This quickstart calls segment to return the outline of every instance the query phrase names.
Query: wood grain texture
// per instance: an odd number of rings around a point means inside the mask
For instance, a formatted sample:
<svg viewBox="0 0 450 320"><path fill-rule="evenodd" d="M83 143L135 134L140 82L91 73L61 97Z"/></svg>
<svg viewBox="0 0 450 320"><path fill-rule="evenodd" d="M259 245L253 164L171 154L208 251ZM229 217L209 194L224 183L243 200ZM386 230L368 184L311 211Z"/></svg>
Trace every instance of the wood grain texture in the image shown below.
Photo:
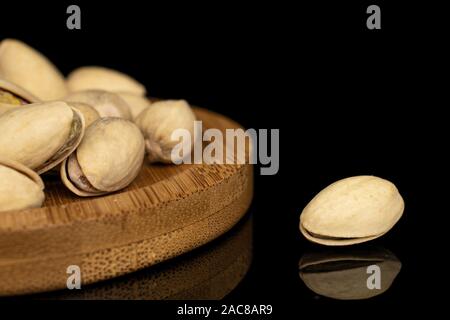
<svg viewBox="0 0 450 320"><path fill-rule="evenodd" d="M181 254L208 242L227 231L243 216L251 202L253 187L253 170L251 165L153 165L145 164L139 176L128 188L113 194L97 198L80 198L68 191L56 177L45 176L47 198L43 208L12 212L0 213L0 295L11 295L38 292L65 288L67 277L66 270L69 265L79 265L82 271L82 283L86 284L114 277L147 267ZM228 128L239 128L238 124L220 115L200 108L195 108L197 118L203 121L203 129L216 128L223 131Z"/></svg>
<svg viewBox="0 0 450 320"><path fill-rule="evenodd" d="M119 278L86 286L79 290L62 290L22 297L26 299L51 300L78 300L82 299L93 300L114 300L119 299L158 300L216 300L224 298L229 293L242 281L250 267L252 259L252 237L253 229L252 216L246 215L232 230L216 240L199 249L153 267L123 276ZM13 300L20 299L14 297Z"/></svg>

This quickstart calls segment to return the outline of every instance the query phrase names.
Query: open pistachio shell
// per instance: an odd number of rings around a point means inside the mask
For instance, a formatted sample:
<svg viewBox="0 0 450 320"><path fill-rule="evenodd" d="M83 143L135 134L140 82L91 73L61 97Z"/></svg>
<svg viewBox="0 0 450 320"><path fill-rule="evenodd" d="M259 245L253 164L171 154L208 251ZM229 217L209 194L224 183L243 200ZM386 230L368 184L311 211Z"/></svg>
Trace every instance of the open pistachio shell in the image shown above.
<svg viewBox="0 0 450 320"><path fill-rule="evenodd" d="M32 103L39 102L39 99L34 96L23 88L19 87L14 84L10 82L0 78L0 115L4 113L9 110L25 105Z"/></svg>
<svg viewBox="0 0 450 320"><path fill-rule="evenodd" d="M307 253L299 260L299 275L307 287L317 294L335 299L346 300L350 300L367 299L382 294L390 288L401 268L401 263L394 254L388 250L376 247L357 250L350 250L314 253ZM378 266L380 271L380 288L374 288L368 287L367 283L368 279L372 274L368 272L368 267L374 265Z"/></svg>
<svg viewBox="0 0 450 320"><path fill-rule="evenodd" d="M23 107L8 111L0 116L0 154L4 157L17 161L41 174L51 169L59 164L75 150L83 137L85 125L83 116L78 110L70 108L65 102L59 101L51 102L31 104Z"/></svg>
<svg viewBox="0 0 450 320"><path fill-rule="evenodd" d="M85 120L86 129L89 126L98 119L100 118L100 115L96 109L95 109L91 106L85 103L77 102L67 102L67 104L71 107L76 109L82 113Z"/></svg>
<svg viewBox="0 0 450 320"><path fill-rule="evenodd" d="M116 93L127 103L130 109L132 115L132 119L135 120L141 112L151 105L151 101L148 98L134 94L126 93L118 93L120 92Z"/></svg>
<svg viewBox="0 0 450 320"><path fill-rule="evenodd" d="M45 197L43 190L44 186L43 182L39 176L35 172L15 161L0 157L0 212L4 211L17 210L40 207L44 201Z"/></svg>
<svg viewBox="0 0 450 320"><path fill-rule="evenodd" d="M374 176L356 176L337 181L324 189L314 197L304 209L300 217L300 231L309 241L325 245L351 245L371 240L381 236L390 230L401 217L404 209L404 202L395 185L388 181Z"/></svg>
<svg viewBox="0 0 450 320"><path fill-rule="evenodd" d="M55 66L43 55L24 43L20 41L12 39L6 39L0 42L0 77L28 90L30 93L43 100L53 100L61 98L66 95L67 91L64 78Z"/></svg>
<svg viewBox="0 0 450 320"><path fill-rule="evenodd" d="M145 149L143 137L136 125L129 121L118 118L101 118L89 126L83 139L77 150L67 159L63 163L61 167L61 177L63 182L71 191L80 196L96 196L116 191L127 187L136 177L140 171L143 163Z"/></svg>
<svg viewBox="0 0 450 320"><path fill-rule="evenodd" d="M128 120L132 120L132 115L129 107L127 103L120 97L114 93L102 90L88 90L84 91L74 92L65 97L64 101L73 102L79 102L87 104L93 107L99 113L100 117L117 117L122 118Z"/></svg>
<svg viewBox="0 0 450 320"><path fill-rule="evenodd" d="M145 96L146 90L144 86L129 76L125 74L115 70L107 68L94 66L88 66L84 67L81 67L71 72L67 79L67 86L71 92L88 90L93 89L97 89L115 92L125 92L141 96Z"/></svg>

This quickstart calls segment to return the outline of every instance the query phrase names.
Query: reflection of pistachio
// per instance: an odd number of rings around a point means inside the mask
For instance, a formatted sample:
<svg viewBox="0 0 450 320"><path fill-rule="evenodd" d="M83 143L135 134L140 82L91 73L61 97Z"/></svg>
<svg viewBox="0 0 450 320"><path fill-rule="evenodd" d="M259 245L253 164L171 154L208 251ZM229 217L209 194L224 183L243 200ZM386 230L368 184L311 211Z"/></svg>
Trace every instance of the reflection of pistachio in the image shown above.
<svg viewBox="0 0 450 320"><path fill-rule="evenodd" d="M70 108L65 102L60 101L52 102L31 104L25 107L12 110L0 115L0 154L4 157L17 161L41 174L55 167L74 151L80 142L83 136L85 127L83 115L75 109Z"/></svg>
<svg viewBox="0 0 450 320"><path fill-rule="evenodd" d="M313 253L306 254L299 260L299 274L306 286L317 294L336 299L348 300L369 298L380 294L389 289L401 268L401 264L397 257L388 250L381 248L373 248L369 249L351 250ZM367 268L372 265L377 265L380 269L380 275L381 289L369 289L366 282L371 274L367 272Z"/></svg>
<svg viewBox="0 0 450 320"><path fill-rule="evenodd" d="M390 230L400 218L404 209L404 202L395 185L388 181L374 176L358 176L340 180L325 188L314 197L304 209L300 217L300 231L310 241L325 245L349 245L368 241L381 236Z"/></svg>
<svg viewBox="0 0 450 320"><path fill-rule="evenodd" d="M11 160L0 158L0 211L19 210L23 209L41 207L45 197L43 191L44 185L40 177L36 173L19 163Z"/></svg>
<svg viewBox="0 0 450 320"><path fill-rule="evenodd" d="M24 43L20 41L12 39L6 39L0 42L0 77L22 87L40 99L45 100L52 100L62 98L66 93L66 87L64 77L50 61L40 53L35 50Z"/></svg>
<svg viewBox="0 0 450 320"><path fill-rule="evenodd" d="M104 90L112 92L124 92L142 96L146 95L146 90L144 86L129 76L125 74L115 70L102 67L91 66L89 67L82 67L75 70L70 73L67 79L67 86L71 92L95 89Z"/></svg>

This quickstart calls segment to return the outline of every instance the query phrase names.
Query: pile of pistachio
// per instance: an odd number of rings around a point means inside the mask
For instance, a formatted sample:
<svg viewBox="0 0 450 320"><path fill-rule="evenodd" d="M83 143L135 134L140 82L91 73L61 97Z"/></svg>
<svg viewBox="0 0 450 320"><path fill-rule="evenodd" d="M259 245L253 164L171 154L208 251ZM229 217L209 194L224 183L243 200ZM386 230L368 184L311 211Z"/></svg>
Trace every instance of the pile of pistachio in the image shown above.
<svg viewBox="0 0 450 320"><path fill-rule="evenodd" d="M136 178L142 167L146 152L150 162L171 163L171 150L179 141L171 141L171 133L177 129L187 129L193 136L195 116L188 103L183 100L171 100L152 102L146 98L146 88L130 76L117 71L101 67L81 67L70 73L67 78L43 55L21 41L10 39L0 41L0 211L17 210L42 206L45 199L43 175L58 172L64 185L78 196L98 196L117 191L126 187Z"/></svg>

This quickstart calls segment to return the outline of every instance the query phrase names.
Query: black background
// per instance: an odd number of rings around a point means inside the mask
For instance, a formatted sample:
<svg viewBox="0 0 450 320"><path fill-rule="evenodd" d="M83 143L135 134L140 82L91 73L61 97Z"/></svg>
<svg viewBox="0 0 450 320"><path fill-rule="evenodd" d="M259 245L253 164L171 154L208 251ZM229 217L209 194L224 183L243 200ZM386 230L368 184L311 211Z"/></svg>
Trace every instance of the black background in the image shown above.
<svg viewBox="0 0 450 320"><path fill-rule="evenodd" d="M382 9L382 30L367 30L365 9L373 2L348 3L343 1L289 4L281 2L195 2L146 4L142 1L127 1L119 3L94 1L1 3L0 38L9 37L23 40L49 57L66 74L81 65L102 65L126 72L145 84L151 96L166 98L183 98L194 104L220 112L236 120L248 128L280 128L280 172L275 176L260 176L257 168L254 201L251 209L254 217L255 254L252 268L242 283L227 298L229 302L273 303L278 313L300 313L308 309L334 312L336 308L350 310L384 310L385 306L424 306L442 297L434 293L445 279L445 267L438 264L445 253L443 235L438 232L447 210L439 202L445 198L445 136L447 129L444 113L447 103L448 80L444 25L443 9L422 3L386 3L374 0ZM305 251L321 250L300 237L298 222L300 211L319 190L338 179L358 174L373 174L390 180L396 184L405 199L406 209L402 219L389 234L373 242L392 251L402 261L402 270L390 290L378 297L365 301L341 302L317 296L303 285L298 276L298 260ZM65 9L72 3L80 4L82 13L82 30L67 30ZM177 304L165 304L162 311L171 314ZM156 303L149 303L141 308L162 308Z"/></svg>

